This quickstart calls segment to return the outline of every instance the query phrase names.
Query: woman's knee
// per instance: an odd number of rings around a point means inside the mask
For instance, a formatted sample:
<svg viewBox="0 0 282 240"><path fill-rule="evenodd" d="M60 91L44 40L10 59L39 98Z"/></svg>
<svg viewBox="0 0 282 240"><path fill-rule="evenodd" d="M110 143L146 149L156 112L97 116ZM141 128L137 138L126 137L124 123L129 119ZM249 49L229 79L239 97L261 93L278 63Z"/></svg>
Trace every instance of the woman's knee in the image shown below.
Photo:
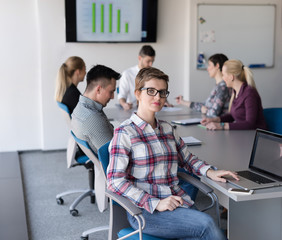
<svg viewBox="0 0 282 240"><path fill-rule="evenodd" d="M202 224L204 228L209 228L211 226L215 225L214 222L214 221L210 215L203 213L202 219L200 220L202 220Z"/></svg>
<svg viewBox="0 0 282 240"><path fill-rule="evenodd" d="M203 226L202 238L200 239L215 239L219 240L224 239L224 238L219 228L215 223L211 216L210 216L206 214L205 215L202 219L202 228Z"/></svg>

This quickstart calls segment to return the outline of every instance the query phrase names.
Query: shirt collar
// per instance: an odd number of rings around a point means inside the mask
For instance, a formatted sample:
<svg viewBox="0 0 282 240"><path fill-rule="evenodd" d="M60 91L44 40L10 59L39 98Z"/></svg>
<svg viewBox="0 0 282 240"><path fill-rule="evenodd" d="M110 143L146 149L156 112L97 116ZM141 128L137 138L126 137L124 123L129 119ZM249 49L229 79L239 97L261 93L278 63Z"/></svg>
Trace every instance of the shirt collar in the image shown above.
<svg viewBox="0 0 282 240"><path fill-rule="evenodd" d="M132 122L136 125L142 130L144 130L149 124L145 121L140 118L136 113L133 113L130 119L131 119ZM156 119L157 128L158 128L159 130L160 126L158 119Z"/></svg>
<svg viewBox="0 0 282 240"><path fill-rule="evenodd" d="M95 109L99 111L102 111L103 107L103 105L97 102L82 95L81 94L79 101L86 106L91 109Z"/></svg>
<svg viewBox="0 0 282 240"><path fill-rule="evenodd" d="M139 72L141 70L138 65L138 63L135 67L135 71L136 70Z"/></svg>
<svg viewBox="0 0 282 240"><path fill-rule="evenodd" d="M247 83L243 83L241 87L240 88L239 92L237 96L237 98L243 94L245 88L248 86ZM236 97L236 91L233 89L235 95Z"/></svg>
<svg viewBox="0 0 282 240"><path fill-rule="evenodd" d="M218 83L219 86L223 86L227 84L224 82L226 81L222 80Z"/></svg>

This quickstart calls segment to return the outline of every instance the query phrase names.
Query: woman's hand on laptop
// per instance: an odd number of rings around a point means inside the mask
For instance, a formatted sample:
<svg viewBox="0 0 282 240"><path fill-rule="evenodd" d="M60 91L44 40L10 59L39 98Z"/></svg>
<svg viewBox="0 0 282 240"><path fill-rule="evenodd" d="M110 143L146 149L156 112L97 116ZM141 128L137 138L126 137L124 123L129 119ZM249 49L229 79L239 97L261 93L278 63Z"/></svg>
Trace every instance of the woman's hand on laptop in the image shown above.
<svg viewBox="0 0 282 240"><path fill-rule="evenodd" d="M226 179L221 177L227 176L230 176L237 180L239 180L239 179L236 173L231 171L221 170L217 170L209 169L206 174L207 176L208 177L213 180L216 181L222 182L226 182Z"/></svg>

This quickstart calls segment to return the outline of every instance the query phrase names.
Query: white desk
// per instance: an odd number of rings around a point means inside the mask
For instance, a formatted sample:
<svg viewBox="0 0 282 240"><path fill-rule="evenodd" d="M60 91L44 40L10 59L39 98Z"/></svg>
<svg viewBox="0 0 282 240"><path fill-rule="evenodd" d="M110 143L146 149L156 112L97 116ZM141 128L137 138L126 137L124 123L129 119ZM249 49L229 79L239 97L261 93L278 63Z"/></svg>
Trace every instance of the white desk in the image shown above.
<svg viewBox="0 0 282 240"><path fill-rule="evenodd" d="M228 236L229 240L282 240L282 187L257 190L251 195L245 196L228 193L227 189L233 186L231 184L215 182L207 178L203 178L204 181L214 188L221 204L228 209ZM192 136L197 138L204 143L200 146L191 146L190 151L197 156L220 169L235 170L245 169L248 167L255 131L208 131L195 125L191 126L184 126L178 125L177 130L180 136ZM172 113L167 114L163 112L158 115L158 118L165 120L169 122L172 120L189 118L200 117L200 113L191 112L186 115L171 115ZM123 120L126 115L121 112L118 114L112 109L111 113L114 113L113 118Z"/></svg>
<svg viewBox="0 0 282 240"><path fill-rule="evenodd" d="M233 186L227 183L223 183L215 182L207 178L202 179L212 187L213 187L222 205L228 209L228 234L229 240L245 240L254 239L258 240L273 239L282 239L282 187L257 190L251 195L239 195L228 193L228 189ZM190 147L191 152L211 164L221 169L236 170L246 169L248 167L255 131L208 131L197 126L181 126L177 128L180 136L192 135L203 142L202 146L196 146Z"/></svg>

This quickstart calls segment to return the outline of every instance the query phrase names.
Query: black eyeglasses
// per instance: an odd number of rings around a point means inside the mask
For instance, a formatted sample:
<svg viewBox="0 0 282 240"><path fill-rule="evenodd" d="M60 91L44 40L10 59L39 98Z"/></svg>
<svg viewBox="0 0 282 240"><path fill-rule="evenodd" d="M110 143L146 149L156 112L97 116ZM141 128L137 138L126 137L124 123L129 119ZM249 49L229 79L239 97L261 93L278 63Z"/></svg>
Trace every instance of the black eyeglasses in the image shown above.
<svg viewBox="0 0 282 240"><path fill-rule="evenodd" d="M166 98L168 97L170 92L166 90L158 90L154 88L142 88L139 90L147 90L147 94L150 96L156 96L157 94L158 93L160 94L158 95L162 98Z"/></svg>

